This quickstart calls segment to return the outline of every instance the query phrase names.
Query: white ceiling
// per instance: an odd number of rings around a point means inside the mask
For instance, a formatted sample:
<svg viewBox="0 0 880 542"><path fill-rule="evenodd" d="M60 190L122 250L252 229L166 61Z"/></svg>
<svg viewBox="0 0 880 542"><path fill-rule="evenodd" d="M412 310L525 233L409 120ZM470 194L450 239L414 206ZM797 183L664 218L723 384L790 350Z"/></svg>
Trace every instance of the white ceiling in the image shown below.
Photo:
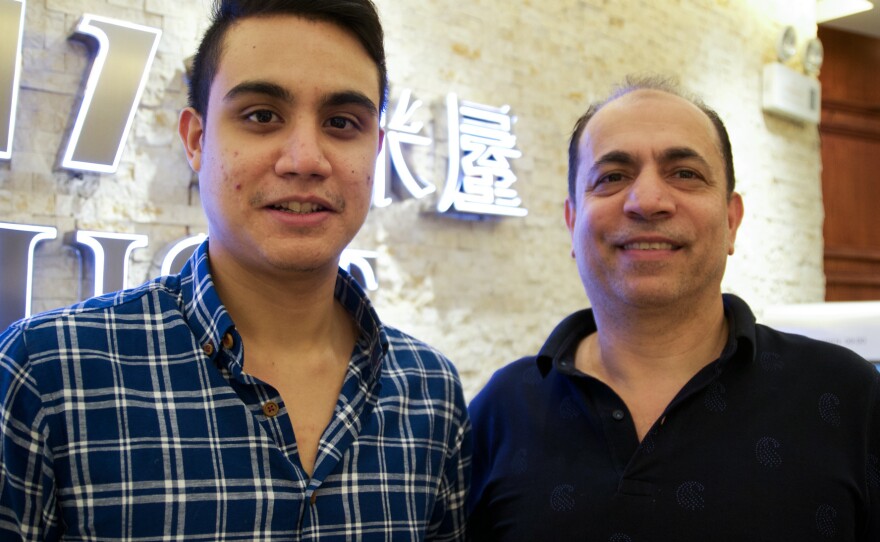
<svg viewBox="0 0 880 542"><path fill-rule="evenodd" d="M876 38L880 38L880 2L874 0L874 7L872 10L827 22L819 26L828 27L864 35Z"/></svg>

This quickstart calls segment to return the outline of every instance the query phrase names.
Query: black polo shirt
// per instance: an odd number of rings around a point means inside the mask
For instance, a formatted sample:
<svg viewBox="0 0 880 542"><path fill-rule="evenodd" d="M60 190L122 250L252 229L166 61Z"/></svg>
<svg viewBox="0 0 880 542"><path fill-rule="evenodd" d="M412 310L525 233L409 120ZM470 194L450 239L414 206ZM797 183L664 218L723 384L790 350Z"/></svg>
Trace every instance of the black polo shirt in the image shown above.
<svg viewBox="0 0 880 542"><path fill-rule="evenodd" d="M523 358L499 370L470 405L475 441L470 530L472 540L641 542L650 541L880 541L880 375L873 366L846 348L758 326L747 304L733 295L723 296L730 335L722 356L695 375L681 390L640 444L626 404L607 385L574 369L574 354L580 340L597 329L590 309L574 313L556 327L537 357Z"/></svg>

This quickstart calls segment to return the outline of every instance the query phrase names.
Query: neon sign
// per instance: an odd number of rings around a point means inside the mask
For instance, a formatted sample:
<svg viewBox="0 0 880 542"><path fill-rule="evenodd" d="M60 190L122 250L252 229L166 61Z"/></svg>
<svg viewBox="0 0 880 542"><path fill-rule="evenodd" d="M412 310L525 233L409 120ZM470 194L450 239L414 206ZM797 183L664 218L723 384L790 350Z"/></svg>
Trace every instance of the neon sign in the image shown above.
<svg viewBox="0 0 880 542"><path fill-rule="evenodd" d="M0 251L3 255L0 279L0 328L5 328L18 317L30 316L33 284L34 252L37 244L44 240L57 238L57 230L52 227L13 224L0 222Z"/></svg>
<svg viewBox="0 0 880 542"><path fill-rule="evenodd" d="M94 60L87 82L83 100L63 157L62 167L66 168L106 173L113 173L117 169L132 122L138 107L161 36L161 30L86 14L81 20L73 37L95 47ZM93 104L101 104L93 109Z"/></svg>
<svg viewBox="0 0 880 542"><path fill-rule="evenodd" d="M447 107L450 149L449 168L443 195L438 204L438 212L448 212L452 209L460 213L466 213L523 217L528 211L521 207L522 201L512 187L517 178L511 169L509 159L520 158L521 152L515 148L516 139L512 132L512 120L509 115L510 107L493 108L469 102L460 102L455 94L448 94Z"/></svg>
<svg viewBox="0 0 880 542"><path fill-rule="evenodd" d="M94 266L93 273L94 277L92 295L97 296L107 292L117 291L129 287L128 279L129 258L133 250L148 246L148 238L144 235L113 233L78 230L75 235L75 243L91 250L93 256L91 260Z"/></svg>
<svg viewBox="0 0 880 542"><path fill-rule="evenodd" d="M510 106L494 107L459 100L456 94L450 94L446 97L448 141L448 167L444 190L436 206L437 212L460 218L491 216L524 217L528 212L512 185L518 180L511 166L511 160L521 157L522 153L516 148L516 138L512 131L514 120L510 115ZM385 145L377 160L376 179L385 180L374 184L373 206L386 208L392 201L385 192L390 180L389 163L404 191L414 198L421 199L436 191L436 185L412 172L402 150L403 145L426 146L432 144L432 139L421 134L425 124L411 120L422 104L421 100L411 101L411 90L404 89L390 118L382 123L386 130Z"/></svg>

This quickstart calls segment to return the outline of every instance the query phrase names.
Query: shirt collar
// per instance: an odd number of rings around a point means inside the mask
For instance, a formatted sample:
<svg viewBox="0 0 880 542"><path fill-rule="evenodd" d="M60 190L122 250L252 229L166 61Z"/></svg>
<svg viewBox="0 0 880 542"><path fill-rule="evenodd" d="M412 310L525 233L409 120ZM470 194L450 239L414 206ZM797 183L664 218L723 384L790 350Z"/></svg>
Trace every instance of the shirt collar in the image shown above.
<svg viewBox="0 0 880 542"><path fill-rule="evenodd" d="M218 295L212 280L208 255L208 240L204 240L196 249L180 273L181 293L181 301L189 326L201 345L211 344L215 346L222 344L222 337L235 326ZM389 341L385 329L367 296L351 275L339 268L334 293L335 297L350 314L358 326L360 332L357 344L369 358L373 379L378 378L382 359L387 354ZM215 347L209 357L213 357L219 349Z"/></svg>
<svg viewBox="0 0 880 542"><path fill-rule="evenodd" d="M570 315L557 325L537 355L537 363L542 376L546 376L553 364L566 360L573 361L574 354L581 339L597 330L593 314L591 309L583 309ZM756 358L755 318L749 306L740 298L732 294L722 294L725 314L729 324L729 338L720 358L721 364L725 364L732 359L737 352L741 352L747 361L752 361Z"/></svg>
<svg viewBox="0 0 880 542"><path fill-rule="evenodd" d="M726 363L738 350L745 361L754 361L757 355L756 326L756 318L746 302L734 294L723 294L723 301L726 315L730 329L728 342L721 356L722 363Z"/></svg>
<svg viewBox="0 0 880 542"><path fill-rule="evenodd" d="M352 316L360 331L358 343L369 358L373 378L377 380L381 367L381 361L388 351L389 347L389 340L385 328L364 291L353 277L343 269L339 267L334 294L335 298L346 310Z"/></svg>
<svg viewBox="0 0 880 542"><path fill-rule="evenodd" d="M544 378L550 370L554 362L564 359L573 360L575 351L581 339L596 331L596 325L591 309L584 309L574 313L567 317L556 326L539 352L537 358L538 368Z"/></svg>

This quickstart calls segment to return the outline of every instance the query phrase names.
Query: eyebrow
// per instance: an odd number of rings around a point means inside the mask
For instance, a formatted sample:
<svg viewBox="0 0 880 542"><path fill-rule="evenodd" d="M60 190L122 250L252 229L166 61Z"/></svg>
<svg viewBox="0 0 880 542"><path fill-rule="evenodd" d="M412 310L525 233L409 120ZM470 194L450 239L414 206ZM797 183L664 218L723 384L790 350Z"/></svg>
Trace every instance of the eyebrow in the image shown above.
<svg viewBox="0 0 880 542"><path fill-rule="evenodd" d="M283 87L277 84L264 81L245 81L236 85L228 91L224 97L224 101L230 101L242 95L253 94L258 94L288 102L293 102L293 96Z"/></svg>
<svg viewBox="0 0 880 542"><path fill-rule="evenodd" d="M224 97L224 101L230 101L242 95L256 94L290 103L295 101L294 96L284 87L273 82L255 80L241 82L228 91ZM378 117L378 108L374 101L361 92L353 90L346 90L337 92L330 92L321 97L320 107L336 107L346 105L354 105L364 108L373 116Z"/></svg>
<svg viewBox="0 0 880 542"><path fill-rule="evenodd" d="M610 164L630 166L636 164L637 162L636 158L628 152L614 150L616 151L611 151L599 157L591 166L588 172L590 178L594 177L598 172L601 167Z"/></svg>
<svg viewBox="0 0 880 542"><path fill-rule="evenodd" d="M657 156L658 161L663 163L672 162L683 160L695 160L701 164L705 168L710 169L710 165L706 159L697 151L689 147L673 147L665 150Z"/></svg>

